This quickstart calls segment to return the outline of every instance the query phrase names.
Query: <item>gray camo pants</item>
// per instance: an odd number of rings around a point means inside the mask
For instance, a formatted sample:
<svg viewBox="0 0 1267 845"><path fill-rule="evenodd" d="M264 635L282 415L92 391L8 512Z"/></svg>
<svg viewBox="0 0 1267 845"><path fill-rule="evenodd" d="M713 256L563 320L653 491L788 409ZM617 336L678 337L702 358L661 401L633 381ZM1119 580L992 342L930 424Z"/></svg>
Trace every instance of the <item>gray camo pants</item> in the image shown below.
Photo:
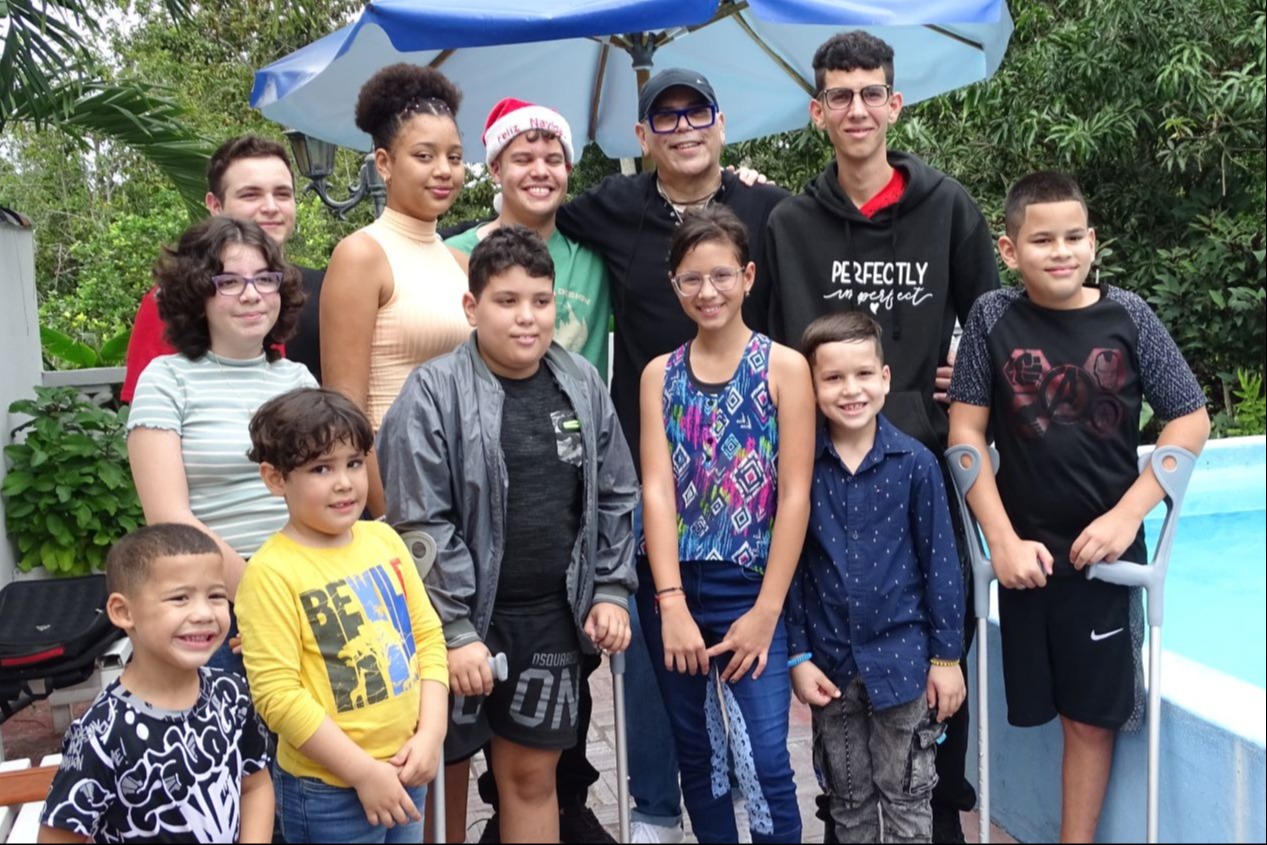
<svg viewBox="0 0 1267 845"><path fill-rule="evenodd" d="M813 761L820 787L828 797L831 819L838 843L929 843L932 835L931 794L937 782L935 767L935 744L945 728L937 723L922 694L913 702L874 712L862 681L855 677L842 691L842 697L823 707L812 707ZM884 836L881 840L881 818Z"/></svg>

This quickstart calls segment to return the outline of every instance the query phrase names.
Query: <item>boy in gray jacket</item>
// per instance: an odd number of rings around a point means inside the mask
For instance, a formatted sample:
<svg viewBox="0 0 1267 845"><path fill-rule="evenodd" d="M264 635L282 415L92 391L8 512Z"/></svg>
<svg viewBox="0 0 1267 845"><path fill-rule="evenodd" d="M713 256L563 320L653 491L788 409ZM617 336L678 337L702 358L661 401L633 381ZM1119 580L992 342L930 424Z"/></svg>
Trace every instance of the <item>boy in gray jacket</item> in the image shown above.
<svg viewBox="0 0 1267 845"><path fill-rule="evenodd" d="M632 515L637 503L637 480L629 451L600 374L582 358L552 343L555 317L552 262L545 244L527 228L513 225L493 232L472 251L464 309L475 332L462 348L422 365L411 375L384 421L376 441L391 525L402 534L423 531L434 539L439 553L424 582L445 628L453 703L446 749L449 824L464 822L469 758L490 739L505 841L559 841L554 771L560 752L575 743L581 650L624 651L629 641L628 599L634 588ZM507 654L510 677L495 686L486 659L498 650Z"/></svg>

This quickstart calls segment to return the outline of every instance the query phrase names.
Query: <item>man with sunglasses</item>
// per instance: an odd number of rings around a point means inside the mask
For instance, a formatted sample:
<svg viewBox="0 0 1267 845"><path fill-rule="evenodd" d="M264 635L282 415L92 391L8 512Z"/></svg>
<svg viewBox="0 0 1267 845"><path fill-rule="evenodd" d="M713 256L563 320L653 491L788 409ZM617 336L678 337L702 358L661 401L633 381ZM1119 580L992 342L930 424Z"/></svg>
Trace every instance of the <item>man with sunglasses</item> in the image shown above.
<svg viewBox="0 0 1267 845"><path fill-rule="evenodd" d="M257 222L272 240L283 247L295 230L296 202L293 174L285 149L277 142L253 135L230 138L214 152L207 165L208 191L205 198L206 209L213 216L225 215ZM176 352L164 335L165 327L158 314L155 286L143 296L134 322L127 353L125 378L120 396L122 402L131 403L141 371L156 357ZM318 327L318 310L324 270L299 267L306 296L297 333L286 345L286 357L305 365L319 382L321 378Z"/></svg>
<svg viewBox="0 0 1267 845"><path fill-rule="evenodd" d="M809 103L810 117L832 142L835 158L804 190L773 213L765 233L765 274L771 285L770 336L777 341L798 347L805 328L819 316L841 310L860 310L874 317L884 329L884 347L892 381L884 412L888 420L941 456L947 447L948 419L944 404L952 366L951 344L956 317L964 323L977 296L1000 286L990 230L979 208L959 183L910 154L887 149L887 131L899 120L903 95L894 89L893 50L887 43L861 30L834 35L817 50L813 60L817 95ZM975 806L975 794L963 775L968 735L966 705L950 719L946 739L937 751L938 784L933 796L934 842L963 841L958 812ZM851 662L831 678L841 689L859 670ZM961 559L967 552L955 512Z"/></svg>
<svg viewBox="0 0 1267 845"><path fill-rule="evenodd" d="M615 329L611 389L613 401L637 466L639 453L639 387L642 370L653 358L671 351L695 336L695 325L685 314L670 283L667 259L669 241L685 213L714 204L727 205L747 226L756 261L761 261L762 233L773 207L789 195L783 189L767 184L749 185L719 165L725 138L725 120L710 82L697 72L672 67L653 75L640 91L635 134L655 169L632 176L613 175L562 207L555 220L561 233L594 248L603 258L609 274ZM629 734L638 739L630 746L630 789L633 799L633 842L681 842L681 797L672 737L660 695L657 675L664 667L652 667L644 642L660 636L654 608L654 589L643 549L639 548L639 588L631 619L636 633L627 655ZM749 326L764 333L769 309L767 281L759 274L743 312Z"/></svg>

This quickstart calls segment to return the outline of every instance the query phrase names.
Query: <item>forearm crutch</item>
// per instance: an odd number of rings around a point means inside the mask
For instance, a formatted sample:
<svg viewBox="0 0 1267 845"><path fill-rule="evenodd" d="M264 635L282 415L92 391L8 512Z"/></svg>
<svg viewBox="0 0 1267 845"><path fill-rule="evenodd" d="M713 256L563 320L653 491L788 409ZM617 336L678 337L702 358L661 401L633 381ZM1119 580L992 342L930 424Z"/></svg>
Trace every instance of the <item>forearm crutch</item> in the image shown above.
<svg viewBox="0 0 1267 845"><path fill-rule="evenodd" d="M621 652L609 655L609 662L612 675L616 741L616 776L619 830L618 842L627 843L631 841L630 826L630 804L628 784L628 757L624 689L625 653Z"/></svg>
<svg viewBox="0 0 1267 845"><path fill-rule="evenodd" d="M430 788L433 799L434 809L432 813L432 827L433 841L438 844L447 842L445 795L446 775L446 767L442 754L442 761ZM508 676L508 662L505 653L500 653L488 656L488 663L495 682L504 682Z"/></svg>
<svg viewBox="0 0 1267 845"><path fill-rule="evenodd" d="M420 578L424 579L434 564L437 554L437 547L433 538L427 533L420 531L411 531L401 535L413 559ZM445 762L441 751L441 764L430 786L430 790L434 807L431 817L433 840L436 844L447 842L445 799ZM504 682L508 676L508 662L504 652L489 656L488 661L495 682Z"/></svg>
<svg viewBox="0 0 1267 845"><path fill-rule="evenodd" d="M1158 843L1159 809L1159 762L1161 699L1161 637L1163 620L1165 579L1183 499L1197 459L1194 454L1179 446L1161 446L1139 459L1141 474L1151 466L1157 481L1164 491L1167 511L1150 565L1123 561L1094 564L1088 567L1087 577L1119 585L1144 588L1146 594L1149 631L1148 689L1147 718L1148 726L1146 832L1148 843Z"/></svg>
<svg viewBox="0 0 1267 845"><path fill-rule="evenodd" d="M990 835L989 739L988 659L988 620L990 604L990 584L996 577L985 547L979 527L967 503L967 495L980 475L982 461L979 451L972 445L956 445L945 453L963 523L971 563L974 591L974 613L977 629L977 726L978 754L979 842L988 843ZM998 455L994 447L989 447L991 468L997 473Z"/></svg>

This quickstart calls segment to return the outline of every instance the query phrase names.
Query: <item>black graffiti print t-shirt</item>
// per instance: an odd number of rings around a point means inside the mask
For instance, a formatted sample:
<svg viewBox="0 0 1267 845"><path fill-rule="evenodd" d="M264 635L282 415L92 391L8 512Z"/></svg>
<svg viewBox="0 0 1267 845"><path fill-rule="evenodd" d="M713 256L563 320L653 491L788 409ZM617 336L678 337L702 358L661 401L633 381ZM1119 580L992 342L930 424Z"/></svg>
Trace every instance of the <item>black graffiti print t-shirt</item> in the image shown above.
<svg viewBox="0 0 1267 845"><path fill-rule="evenodd" d="M97 842L236 842L240 834L241 780L267 767L269 760L267 735L256 715L244 679L233 673L204 667L200 670L202 685L197 703L186 711L156 709L126 690L117 680L108 686L64 736L62 765L53 781L41 818L42 824L85 836Z"/></svg>
<svg viewBox="0 0 1267 845"><path fill-rule="evenodd" d="M1205 395L1166 329L1139 296L1105 285L1096 303L1075 310L1052 310L1035 305L1021 289L1007 289L986 294L974 305L960 346L950 393L952 401L991 408L991 422L1000 459L997 478L1001 499L1016 532L1024 539L1042 542L1054 556L1057 576L1075 573L1069 559L1072 543L1090 523L1114 507L1139 476L1137 452L1142 401L1147 399L1159 419L1172 420L1205 406ZM1145 562L1143 529L1122 559Z"/></svg>

